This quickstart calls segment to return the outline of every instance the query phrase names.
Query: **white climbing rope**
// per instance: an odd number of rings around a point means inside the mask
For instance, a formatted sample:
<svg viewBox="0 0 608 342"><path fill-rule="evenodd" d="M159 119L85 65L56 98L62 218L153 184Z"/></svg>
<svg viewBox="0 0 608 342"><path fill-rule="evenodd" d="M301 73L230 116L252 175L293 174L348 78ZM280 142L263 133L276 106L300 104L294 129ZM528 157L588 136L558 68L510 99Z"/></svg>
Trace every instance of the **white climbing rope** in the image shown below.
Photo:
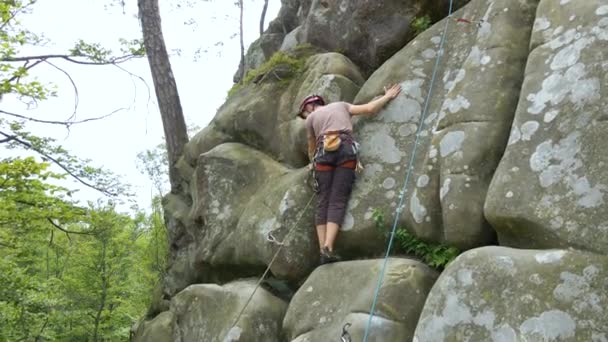
<svg viewBox="0 0 608 342"><path fill-rule="evenodd" d="M240 311L236 319L228 331L228 333L235 327L243 314L247 306L248 306L256 292L270 270L273 263L274 263L285 244L289 238L295 227L297 227L303 216L306 211L312 202L316 195L316 193L311 196L311 197L306 206L302 209L298 218L294 224L292 225L282 241L278 242L274 237L272 242L279 246L276 251L269 263L265 271L260 278L257 283L254 289L246 302Z"/></svg>
<svg viewBox="0 0 608 342"><path fill-rule="evenodd" d="M408 182L412 172L416 154L425 118L428 111L430 100L434 83L436 79L438 66L443 53L443 48L447 33L447 31L452 14L453 4L453 0L450 0L448 15L448 20L445 21L445 25L442 36L438 54L437 55L427 96L425 100L425 106L419 121L416 137L412 150L407 171L400 195L400 200L395 212L395 217L384 259L383 265L379 276L374 295L368 321L366 327L363 342L367 342L367 340L372 322L376 305L383 279L386 269L390 252L392 247L400 214L403 208L403 204L407 188Z"/></svg>

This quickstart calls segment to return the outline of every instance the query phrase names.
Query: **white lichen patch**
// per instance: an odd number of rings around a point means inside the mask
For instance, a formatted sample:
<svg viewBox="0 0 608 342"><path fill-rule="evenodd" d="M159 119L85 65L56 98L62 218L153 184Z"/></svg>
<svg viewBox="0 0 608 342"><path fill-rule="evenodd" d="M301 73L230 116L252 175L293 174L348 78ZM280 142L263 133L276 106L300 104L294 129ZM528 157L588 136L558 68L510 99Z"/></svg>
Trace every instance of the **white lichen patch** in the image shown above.
<svg viewBox="0 0 608 342"><path fill-rule="evenodd" d="M436 57L437 56L437 52L433 49L427 49L422 52L422 57L426 59L431 59Z"/></svg>
<svg viewBox="0 0 608 342"><path fill-rule="evenodd" d="M366 126L363 134L361 134L367 138L368 143L362 145L361 150L362 154L366 155L388 164L395 164L400 162L403 155L403 152L396 146L396 142L391 136L389 129L389 126L382 124L371 124Z"/></svg>
<svg viewBox="0 0 608 342"><path fill-rule="evenodd" d="M235 326L231 328L228 333L223 340L223 342L235 342L240 340L242 331L241 327Z"/></svg>
<svg viewBox="0 0 608 342"><path fill-rule="evenodd" d="M437 148L433 145L432 144L429 150L429 158L433 159L434 158L437 156L438 152Z"/></svg>
<svg viewBox="0 0 608 342"><path fill-rule="evenodd" d="M533 134L537 131L539 127L539 123L536 121L526 121L521 127L521 138L523 141L527 141L531 140Z"/></svg>
<svg viewBox="0 0 608 342"><path fill-rule="evenodd" d="M540 264L547 264L559 262L563 257L566 253L566 251L562 250L554 250L552 251L540 252L536 254L535 255L534 257L536 261Z"/></svg>
<svg viewBox="0 0 608 342"><path fill-rule="evenodd" d="M520 325L520 332L527 338L531 338L548 341L563 340L571 338L575 336L576 323L570 315L560 310L550 310L543 313L536 317L529 318Z"/></svg>
<svg viewBox="0 0 608 342"><path fill-rule="evenodd" d="M447 195L450 190L451 180L452 182L451 178L447 178L443 183L440 190L440 201L443 201L444 197Z"/></svg>
<svg viewBox="0 0 608 342"><path fill-rule="evenodd" d="M576 312L580 314L587 311L591 311L595 315L601 315L603 312L603 307L599 302L605 302L605 294L599 294L595 292L593 283L599 272L598 267L591 265L585 268L582 275L578 275L570 272L562 272L560 275L561 283L554 289L553 294L554 298L567 304L573 307Z"/></svg>
<svg viewBox="0 0 608 342"><path fill-rule="evenodd" d="M385 110L382 115L384 123L390 123L419 122L422 110L421 106L419 102L413 99L403 97L399 96L393 101L396 105L389 109L391 110Z"/></svg>
<svg viewBox="0 0 608 342"><path fill-rule="evenodd" d="M387 189L391 189L396 185L396 181L395 179L391 177L388 177L383 181L382 186L383 188L389 190Z"/></svg>
<svg viewBox="0 0 608 342"><path fill-rule="evenodd" d="M296 205L296 201L291 198L290 197L290 191L287 191L284 195L279 204L279 213L282 217L290 208L292 208Z"/></svg>
<svg viewBox="0 0 608 342"><path fill-rule="evenodd" d="M428 184L430 180L429 176L427 175L422 175L418 177L417 183L417 187L422 188L426 187Z"/></svg>
<svg viewBox="0 0 608 342"><path fill-rule="evenodd" d="M465 131L453 131L449 132L441 139L439 148L441 157L445 157L449 155L462 149L462 145L465 139Z"/></svg>
<svg viewBox="0 0 608 342"><path fill-rule="evenodd" d="M549 123L553 121L558 115L559 114L559 110L557 109L552 109L554 110L547 111L544 116L543 120L545 123Z"/></svg>
<svg viewBox="0 0 608 342"><path fill-rule="evenodd" d="M602 5L596 9L595 14L599 16L607 15L608 13L608 5Z"/></svg>
<svg viewBox="0 0 608 342"><path fill-rule="evenodd" d="M516 143L520 141L521 139L521 133L519 128L515 126L513 126L511 130L508 142L508 145L511 145Z"/></svg>
<svg viewBox="0 0 608 342"><path fill-rule="evenodd" d="M575 108L582 108L583 105L594 102L600 99L600 95L599 91L600 87L599 79L595 78L584 78L586 73L584 64L578 63L567 69L564 74L557 72L553 73L542 82L541 90L536 93L530 93L526 99L532 103L528 108L528 112L533 115L541 113L546 108L547 104L554 105L559 105L567 98L574 104Z"/></svg>
<svg viewBox="0 0 608 342"><path fill-rule="evenodd" d="M505 195L506 198L512 198L514 195L515 194L511 191L508 191Z"/></svg>
<svg viewBox="0 0 608 342"><path fill-rule="evenodd" d="M427 213L427 209L425 207L420 201L417 195L417 190L414 190L414 191L410 199L410 212L416 223L422 223Z"/></svg>
<svg viewBox="0 0 608 342"><path fill-rule="evenodd" d="M534 22L533 29L534 32L543 31L547 29L551 26L551 23L547 18L543 17L537 17Z"/></svg>
<svg viewBox="0 0 608 342"><path fill-rule="evenodd" d="M435 36L430 39L430 40L432 43L436 45L440 43L441 41L441 36Z"/></svg>
<svg viewBox="0 0 608 342"><path fill-rule="evenodd" d="M555 50L565 45L569 44L574 40L577 33L576 29L571 29L567 30L564 34L560 34L563 29L564 28L560 26L554 30L550 35L555 38L549 40L548 45L550 49Z"/></svg>
<svg viewBox="0 0 608 342"><path fill-rule="evenodd" d="M464 80L466 73L465 69L459 69L456 73L453 80L449 80L449 74L450 73L446 73L446 77L448 77L444 82L445 84L444 88L449 92L450 92L455 88L457 84Z"/></svg>
<svg viewBox="0 0 608 342"><path fill-rule="evenodd" d="M492 337L492 342L510 342L515 341L517 340L517 336L515 330L507 324L503 324L497 328L495 328L491 335Z"/></svg>
<svg viewBox="0 0 608 342"><path fill-rule="evenodd" d="M473 283L473 274L471 270L464 268L462 268L458 270L457 274L457 278L461 285L466 287L472 285Z"/></svg>
<svg viewBox="0 0 608 342"><path fill-rule="evenodd" d="M556 54L553 59L550 66L553 71L558 70L566 68L575 65L579 61L581 53L585 48L595 41L596 37L586 37L577 39L571 44L565 47Z"/></svg>
<svg viewBox="0 0 608 342"><path fill-rule="evenodd" d="M450 113L454 113L458 112L463 109L467 109L470 108L470 103L466 98L461 95L459 95L455 98L447 98L444 102L442 109L444 110L448 110Z"/></svg>
<svg viewBox="0 0 608 342"><path fill-rule="evenodd" d="M416 124L408 123L409 124L404 124L400 126L399 125L398 132L401 137L407 137L417 132L417 126Z"/></svg>
<svg viewBox="0 0 608 342"><path fill-rule="evenodd" d="M539 177L540 185L545 188L561 183L567 185L570 190L569 194L577 197L576 203L580 206L586 208L594 208L598 207L604 203L604 193L608 190L606 186L599 184L592 186L586 176L578 176L577 172L583 165L582 160L578 158L581 149L579 141L580 133L575 131L571 133L565 138L561 140L556 144L549 140L539 144L530 159L530 166L531 170L539 173Z"/></svg>
<svg viewBox="0 0 608 342"><path fill-rule="evenodd" d="M424 84L425 80L421 78L416 78L418 79L407 80L401 83L402 90L402 94L407 94L411 98L419 102L419 103L423 103L424 99L422 95L422 85Z"/></svg>

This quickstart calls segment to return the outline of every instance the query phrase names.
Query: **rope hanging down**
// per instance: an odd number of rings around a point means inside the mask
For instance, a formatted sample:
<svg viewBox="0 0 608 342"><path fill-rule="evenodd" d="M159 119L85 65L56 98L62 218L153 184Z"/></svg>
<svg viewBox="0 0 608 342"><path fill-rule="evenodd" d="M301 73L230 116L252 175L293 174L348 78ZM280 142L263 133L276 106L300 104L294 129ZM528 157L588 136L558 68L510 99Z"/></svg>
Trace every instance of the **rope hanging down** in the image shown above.
<svg viewBox="0 0 608 342"><path fill-rule="evenodd" d="M248 299L239 313L236 319L228 331L228 333L235 327L243 314L247 306L248 306L256 292L270 270L271 266L277 258L282 249L287 241L290 235L294 229L298 225L307 209L309 207L316 195L317 194L313 194L308 202L302 211L301 211L299 216L295 223L291 227L281 242L275 240L270 242L273 242L279 246L269 263L265 271L260 278L257 283Z"/></svg>
<svg viewBox="0 0 608 342"><path fill-rule="evenodd" d="M403 208L403 204L407 188L408 182L412 172L417 149L419 142L424 121L427 113L435 79L440 60L443 54L443 48L446 37L449 24L452 14L453 4L453 0L450 0L448 15L448 20L446 20L440 45L433 70L431 81L425 103L424 109L421 116L416 134L416 138L412 150L407 171L400 194L400 199L395 213L395 217L392 228L390 237L386 251L382 268L377 283L368 321L366 327L363 342L366 342L369 334L380 289L386 269L390 252L392 247L400 214Z"/></svg>

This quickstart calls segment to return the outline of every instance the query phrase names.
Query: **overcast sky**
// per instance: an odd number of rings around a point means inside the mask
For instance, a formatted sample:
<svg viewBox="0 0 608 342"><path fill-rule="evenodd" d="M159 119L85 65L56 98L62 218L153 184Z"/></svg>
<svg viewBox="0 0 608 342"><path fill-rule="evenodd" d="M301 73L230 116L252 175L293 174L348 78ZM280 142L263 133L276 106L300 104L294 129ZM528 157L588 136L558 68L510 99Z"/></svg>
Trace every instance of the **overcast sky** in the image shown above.
<svg viewBox="0 0 608 342"><path fill-rule="evenodd" d="M95 166L102 166L122 176L123 181L136 187L139 207L148 207L153 189L149 181L136 170L136 154L162 142L163 131L147 60L143 58L121 65L126 69L143 78L149 87L149 100L146 84L115 67L81 66L59 61L53 63L69 72L78 88L78 103L77 119L100 116L121 108L127 108L104 120L73 126L69 132L62 127L45 125L27 126L37 134L57 138L61 145L80 157L92 159ZM238 10L233 1L217 0L209 2L181 0L160 0L163 29L166 43L172 55L171 61L187 123L203 127L209 123L219 106L224 102L239 61L238 20ZM140 38L141 32L136 16L136 0L129 0L124 12L120 6L108 6L113 0L42 0L35 5L33 13L23 18L23 25L35 33L42 34L51 41L45 47L22 51L19 55L32 54L64 53L80 39L119 51L118 38ZM3 100L3 109L47 120L64 120L73 113L75 102L74 91L68 78L50 65L42 65L35 68L34 75L44 82L52 82L58 85L59 97L40 103L38 108L29 110L22 104L7 98ZM259 36L259 18L263 4L263 0L245 0L245 38L246 46ZM281 0L270 0L266 23L276 17ZM94 199L102 195L83 189L80 195L87 199Z"/></svg>

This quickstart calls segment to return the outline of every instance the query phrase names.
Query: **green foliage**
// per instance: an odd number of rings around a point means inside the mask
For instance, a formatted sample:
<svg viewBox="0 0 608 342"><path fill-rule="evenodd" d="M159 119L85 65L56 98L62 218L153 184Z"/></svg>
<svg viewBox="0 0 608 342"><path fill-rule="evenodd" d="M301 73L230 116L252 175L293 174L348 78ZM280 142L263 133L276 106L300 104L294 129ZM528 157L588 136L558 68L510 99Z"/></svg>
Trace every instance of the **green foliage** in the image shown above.
<svg viewBox="0 0 608 342"><path fill-rule="evenodd" d="M397 249L396 253L405 253L421 259L425 263L431 267L439 270L443 269L446 265L458 256L460 252L457 248L440 244L434 244L425 242L412 235L406 228L397 228L395 234L395 242ZM387 233L383 212L378 209L374 209L372 217L377 228L386 234Z"/></svg>
<svg viewBox="0 0 608 342"><path fill-rule="evenodd" d="M249 84L254 80L273 71L275 69L279 67L286 67L291 71L289 80L298 76L303 72L306 59L306 57L302 58L297 58L281 51L274 53L269 60L265 62L259 67L248 71L241 83L235 83L228 93L228 98L230 96L243 87ZM283 81L287 81L289 79L283 79Z"/></svg>
<svg viewBox="0 0 608 342"><path fill-rule="evenodd" d="M431 19L429 15L423 15L425 16L415 18L411 23L410 25L414 32L415 37L430 27L432 23Z"/></svg>
<svg viewBox="0 0 608 342"><path fill-rule="evenodd" d="M144 313L149 301L149 296L166 266L167 242L159 201L154 204L155 210L151 215L138 211L132 216L118 212L113 204L101 203L82 206L71 200L71 190L54 184L66 176L49 171L49 163L37 161L31 157L0 160L0 341L39 340L79 341L94 340L114 341L127 339L130 327Z"/></svg>

